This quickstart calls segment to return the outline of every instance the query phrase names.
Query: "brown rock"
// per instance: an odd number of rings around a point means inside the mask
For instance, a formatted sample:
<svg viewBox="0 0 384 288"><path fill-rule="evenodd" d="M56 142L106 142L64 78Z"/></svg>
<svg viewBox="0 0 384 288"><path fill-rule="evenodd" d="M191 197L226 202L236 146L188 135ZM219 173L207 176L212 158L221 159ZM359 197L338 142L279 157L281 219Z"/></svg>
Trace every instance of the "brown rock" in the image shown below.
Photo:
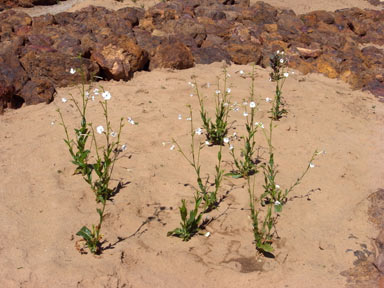
<svg viewBox="0 0 384 288"><path fill-rule="evenodd" d="M154 56L151 58L149 68L151 70L158 68L186 69L193 67L194 63L194 59L190 49L180 42L165 42L160 45L156 48Z"/></svg>
<svg viewBox="0 0 384 288"><path fill-rule="evenodd" d="M26 83L18 95L24 99L26 105L31 105L41 103L49 103L53 100L53 96L55 92L54 86L48 79L40 78L34 78Z"/></svg>
<svg viewBox="0 0 384 288"><path fill-rule="evenodd" d="M66 86L81 83L82 79L81 73L69 74L70 68L81 69L88 80L93 76L98 75L99 71L99 68L97 64L87 59L70 56L57 52L50 52L28 51L20 60L25 70L31 78L46 78L52 81L53 84L57 86Z"/></svg>
<svg viewBox="0 0 384 288"><path fill-rule="evenodd" d="M101 68L103 73L108 79L121 80L127 80L131 78L136 71L143 69L148 62L148 54L140 48L135 42L135 41L126 37L119 37L117 38L110 38L106 42L96 46L92 53L91 60L95 61Z"/></svg>
<svg viewBox="0 0 384 288"><path fill-rule="evenodd" d="M192 52L196 64L210 64L214 62L219 62L224 61L229 64L231 60L231 57L226 50L221 49L220 47L214 46L208 46L210 47L205 47L198 49L193 49Z"/></svg>
<svg viewBox="0 0 384 288"><path fill-rule="evenodd" d="M4 110L4 108L13 108L12 105L12 97L14 93L14 87L8 84L3 81L0 81L0 114L2 114Z"/></svg>
<svg viewBox="0 0 384 288"><path fill-rule="evenodd" d="M231 61L235 63L236 64L244 65L249 63L253 63L258 64L261 62L262 58L261 47L252 43L248 42L244 42L246 43L230 43L226 48L227 51L231 58Z"/></svg>
<svg viewBox="0 0 384 288"><path fill-rule="evenodd" d="M384 273L384 252L381 253L376 257L375 262L376 263L374 263L378 270L382 273Z"/></svg>
<svg viewBox="0 0 384 288"><path fill-rule="evenodd" d="M316 64L316 69L318 72L323 74L330 78L337 78L339 75L338 69L340 62L341 64L342 59L336 57L336 56L323 54L317 59Z"/></svg>
<svg viewBox="0 0 384 288"><path fill-rule="evenodd" d="M300 56L304 58L315 58L319 57L322 53L322 50L320 49L309 49L300 47L296 47L297 50Z"/></svg>

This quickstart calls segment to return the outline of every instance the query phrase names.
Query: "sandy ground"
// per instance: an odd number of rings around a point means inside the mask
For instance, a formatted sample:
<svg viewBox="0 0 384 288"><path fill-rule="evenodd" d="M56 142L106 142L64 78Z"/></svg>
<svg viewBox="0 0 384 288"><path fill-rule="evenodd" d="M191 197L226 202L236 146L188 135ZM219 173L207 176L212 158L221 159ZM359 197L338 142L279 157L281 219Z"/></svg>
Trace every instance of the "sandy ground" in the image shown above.
<svg viewBox="0 0 384 288"><path fill-rule="evenodd" d="M296 73L286 81L285 92L289 115L279 122L275 132L276 159L279 165L279 182L282 187L290 185L304 168L313 150L324 149L327 153L316 161L316 165L292 196L300 196L314 189L321 188L310 196L311 201L299 198L289 201L278 222L279 241L275 259L259 258L252 243L251 221L248 217L248 199L243 180L226 179L220 195L229 195L210 216L222 215L206 228L212 233L210 237L196 236L187 244L176 238L166 238L166 232L178 226L179 216L177 209L181 198L192 200L193 190L184 184L193 184L195 179L191 168L176 150L171 151L169 142L173 136L187 150L189 145L187 113L186 105L191 104L197 116L197 96L190 97L191 89L187 83L192 75L199 75L199 84L215 83L215 75L220 75L221 63L180 71L162 70L138 73L131 82L100 82L113 95L110 101L111 121L116 126L120 117L131 117L140 124L132 127L126 120L121 141L129 147L117 164L114 179L128 183L108 206L109 215L103 230L107 243L115 243L120 237L124 239L98 257L82 255L75 249L76 233L82 225L88 225L96 220L94 196L80 176L72 176L73 168L63 140L63 130L58 121L57 108L61 109L70 127L79 122L75 108L68 102L62 104L61 99L69 94L78 95L76 87L60 89L53 104L26 107L15 111L9 111L1 118L0 131L0 157L1 227L4 232L0 247L1 287L181 287L316 287L343 287L345 280L339 273L351 267L356 258L349 249L359 249L361 243L370 247L370 240L378 233L367 221L367 196L382 186L383 131L384 106L368 93L350 90L346 84L317 75L302 76ZM273 95L273 84L267 81L269 72L257 68L256 94L260 101L260 110L257 114L257 119L267 123L268 105L263 98ZM248 95L250 80L241 78L236 70L251 71L251 66L230 66L233 100L241 103ZM203 149L203 173L213 173L217 147ZM101 110L96 100L89 106L89 116L94 125L103 124ZM230 133L242 134L244 118L241 111L232 112L230 118L236 122ZM208 105L212 108L215 86L200 89L208 97ZM261 156L265 157L265 142L260 132L256 140L260 147ZM223 151L226 171L231 169L231 160L226 146ZM261 192L262 178L259 174L257 190ZM138 231L134 233L149 217L154 217ZM178 114L182 114L183 119L178 121Z"/></svg>
<svg viewBox="0 0 384 288"><path fill-rule="evenodd" d="M89 225L97 221L94 196L80 176L72 176L73 168L63 140L64 135L56 109L60 107L69 127L79 124L79 118L70 102L62 103L61 98L71 94L79 98L77 87L59 89L55 101L49 105L43 104L6 112L0 119L0 205L2 238L0 244L0 287L278 287L344 287L347 279L339 274L352 267L355 257L352 251L361 249L363 243L372 251L371 241L378 233L367 219L368 196L383 186L383 134L384 106L368 92L352 91L345 83L315 74L303 76L296 72L286 80L284 94L289 114L276 125L274 142L279 170L278 182L283 187L289 186L304 169L314 149L324 149L326 153L315 161L316 165L291 196L302 196L313 190L309 199L297 197L288 202L277 224L280 240L275 243L276 259L258 257L253 243L248 207L248 196L243 180L225 179L220 195L228 196L210 216L218 218L207 227L211 237L197 236L187 243L166 236L168 231L178 226L179 218L178 207L182 198L193 200L193 190L188 184L195 184L193 170L176 150L170 150L172 137L186 150L189 146L189 125L187 104L192 105L195 116L195 127L200 126L197 96L189 97L193 91L187 83L193 75L198 75L199 88L207 98L207 106L212 112L216 78L221 72L221 62L181 71L161 70L137 73L130 82L99 82L113 96L109 102L111 123L116 127L121 116L126 120L121 140L128 148L116 164L114 182L123 181L127 184L107 207L108 215L103 229L104 239L113 246L98 257L80 254L75 248L76 232L84 225ZM264 101L265 97L273 97L273 86L265 69L257 68L256 95L260 101L257 119L267 124L269 104ZM250 72L252 67L231 65L229 69L233 101L240 103L249 95L250 80L239 77L239 69ZM202 174L213 173L218 147L205 147L202 152ZM94 125L104 124L99 103L90 101L88 116ZM315 2L308 9L304 1L269 1L273 4L286 5L300 12L319 8ZM229 133L244 134L242 110L231 113L230 120L235 122ZM349 7L356 2L363 8L366 1L322 1L322 9ZM266 144L260 132L257 139L262 159L266 158ZM232 164L227 145L223 150L225 170L231 170ZM262 174L257 176L257 192L261 194ZM132 117L139 125L129 125L126 117ZM236 148L241 142L233 141Z"/></svg>
<svg viewBox="0 0 384 288"><path fill-rule="evenodd" d="M57 5L51 6L38 6L31 8L18 8L17 10L25 12L32 16L37 16L48 13L53 14L59 13L65 11L69 11L71 12L79 10L90 5L107 7L107 8L116 10L125 7L136 7L147 8L152 6L157 3L161 2L161 0L126 0L122 1L110 0L67 0L61 2ZM372 5L366 0L341 0L333 1L329 0L325 1L290 0L289 0L265 0L263 1L277 7L294 10L298 14L306 13L315 10L322 10L333 11L339 9L357 7L364 9L366 8L371 9L382 9L382 8ZM250 0L251 4L260 0Z"/></svg>

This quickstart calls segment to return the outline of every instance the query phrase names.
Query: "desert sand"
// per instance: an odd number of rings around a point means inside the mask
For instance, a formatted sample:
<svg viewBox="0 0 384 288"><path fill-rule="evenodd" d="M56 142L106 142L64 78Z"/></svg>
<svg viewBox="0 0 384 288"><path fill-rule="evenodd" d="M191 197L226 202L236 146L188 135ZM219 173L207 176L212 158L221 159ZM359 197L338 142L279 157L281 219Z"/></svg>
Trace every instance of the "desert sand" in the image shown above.
<svg viewBox="0 0 384 288"><path fill-rule="evenodd" d="M217 218L206 228L211 234L208 238L198 234L188 242L166 236L167 232L177 227L180 220L178 208L183 197L191 207L195 177L193 170L178 151L170 149L172 138L176 139L184 149L189 150L190 140L187 104L193 107L195 128L202 126L198 114L198 100L188 82L196 75L202 93L207 97L207 107L213 112L216 77L222 73L222 62L178 71L161 69L150 72L139 72L128 82L97 82L113 95L108 103L112 125L117 128L120 117L125 118L121 141L128 146L116 164L113 181L127 183L107 206L108 215L102 230L107 248L101 256L82 255L75 247L79 237L74 234L82 227L97 222L96 206L93 193L79 175L72 175L74 168L63 139L64 135L56 109L60 109L69 127L76 127L80 121L76 109L70 101L63 103L61 98L80 97L78 87L59 88L53 103L30 106L8 111L0 117L0 194L1 228L3 235L0 244L0 287L344 287L351 284L343 274L352 268L357 257L355 251L366 249L373 253L372 241L379 231L368 220L369 195L383 187L383 134L384 105L368 92L352 91L346 83L317 74L303 75L294 71L286 81L283 94L288 114L277 123L274 136L275 155L279 170L278 180L281 187L288 187L303 172L314 149L325 150L325 154L318 157L309 173L293 193L278 221L277 228L280 239L275 242L275 259L267 258L258 254L254 247L247 192L244 179L225 178L220 196L227 195L218 208L208 216ZM355 6L373 8L366 1L322 1L318 3L293 0L289 1L266 1L272 4L292 8L298 13L319 9L335 9ZM270 70L256 67L256 97L259 103L256 119L269 124L267 97L273 97L274 84L268 81ZM241 77L239 71L251 72L252 66L229 65L232 102L242 103L249 95L250 79ZM218 147L205 147L202 151L202 169L204 175L214 173ZM244 135L244 117L241 109L230 113L230 121L234 123L229 134ZM105 123L97 98L88 108L89 119L95 126ZM101 4L113 9L132 4L129 0L118 4L114 1L82 1L69 10L81 8L90 3ZM261 132L256 136L261 159L265 161L268 148ZM230 171L233 165L227 146L223 147L224 169ZM263 176L258 173L256 193L262 193ZM128 124L127 117L132 118L139 125ZM234 139L232 143L237 149L242 142Z"/></svg>

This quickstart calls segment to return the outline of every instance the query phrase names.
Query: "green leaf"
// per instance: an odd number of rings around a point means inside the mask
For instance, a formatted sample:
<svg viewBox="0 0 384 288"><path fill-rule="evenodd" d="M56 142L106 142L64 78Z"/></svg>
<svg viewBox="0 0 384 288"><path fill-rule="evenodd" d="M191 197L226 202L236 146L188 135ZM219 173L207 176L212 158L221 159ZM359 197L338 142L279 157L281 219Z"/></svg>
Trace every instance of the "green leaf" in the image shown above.
<svg viewBox="0 0 384 288"><path fill-rule="evenodd" d="M269 244L267 243L266 243L259 245L258 248L263 251L268 252L270 253L274 251L273 247Z"/></svg>
<svg viewBox="0 0 384 288"><path fill-rule="evenodd" d="M283 211L282 210L283 205L281 204L277 204L279 205L274 205L274 208L275 212L279 213Z"/></svg>
<svg viewBox="0 0 384 288"><path fill-rule="evenodd" d="M92 242L92 240L93 236L91 231L85 226L84 226L75 234L78 236L83 237L86 242Z"/></svg>
<svg viewBox="0 0 384 288"><path fill-rule="evenodd" d="M223 175L227 177L228 177L228 176L233 178L238 179L243 177L241 174L237 173L227 173Z"/></svg>

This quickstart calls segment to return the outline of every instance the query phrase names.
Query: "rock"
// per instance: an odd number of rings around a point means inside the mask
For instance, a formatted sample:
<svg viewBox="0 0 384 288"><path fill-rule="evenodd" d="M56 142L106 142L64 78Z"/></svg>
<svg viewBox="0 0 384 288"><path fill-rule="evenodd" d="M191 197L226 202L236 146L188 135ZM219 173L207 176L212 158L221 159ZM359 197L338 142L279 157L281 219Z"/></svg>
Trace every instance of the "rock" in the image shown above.
<svg viewBox="0 0 384 288"><path fill-rule="evenodd" d="M317 59L316 64L316 70L320 73L321 73L330 78L337 78L339 75L339 66L342 61L342 59L337 57L337 55L333 55L323 54Z"/></svg>
<svg viewBox="0 0 384 288"><path fill-rule="evenodd" d="M260 64L262 59L262 55L260 46L254 44L249 42L245 42L243 43L230 43L226 48L226 50L230 56L231 57L231 61L235 63L236 64L244 65L250 63Z"/></svg>
<svg viewBox="0 0 384 288"><path fill-rule="evenodd" d="M205 47L198 49L193 49L192 52L196 64L210 64L214 62L220 62L224 61L228 64L230 64L231 58L231 57L226 50L221 49L220 47L214 46L208 46L210 47Z"/></svg>
<svg viewBox="0 0 384 288"><path fill-rule="evenodd" d="M13 86L8 84L3 81L0 81L0 114L2 114L4 110L4 108L18 108L16 107L11 107L14 106L12 102L12 98L14 94L14 88Z"/></svg>
<svg viewBox="0 0 384 288"><path fill-rule="evenodd" d="M92 51L91 60L95 61L100 67L104 76L108 79L121 80L128 80L132 77L134 72L141 70L148 64L148 54L137 45L134 40L126 37L109 38L107 42L97 45Z"/></svg>
<svg viewBox="0 0 384 288"><path fill-rule="evenodd" d="M375 262L376 263L374 263L378 270L382 273L384 273L384 252L381 253L376 257Z"/></svg>
<svg viewBox="0 0 384 288"><path fill-rule="evenodd" d="M28 51L20 60L25 70L32 79L37 78L45 78L50 80L55 85L60 87L77 84L82 82L82 77L81 73L70 74L69 72L71 68L77 69L81 69L84 73L87 79L90 80L92 76L98 75L99 69L98 65L88 59L70 56L57 52Z"/></svg>
<svg viewBox="0 0 384 288"><path fill-rule="evenodd" d="M322 50L318 49L309 49L300 47L296 47L297 50L300 56L304 58L317 58L322 54Z"/></svg>
<svg viewBox="0 0 384 288"><path fill-rule="evenodd" d="M193 67L194 63L194 59L192 54L189 48L181 42L164 42L157 47L155 51L154 56L150 59L149 70L152 70L158 68L187 69Z"/></svg>
<svg viewBox="0 0 384 288"><path fill-rule="evenodd" d="M40 78L34 78L26 83L18 95L24 99L26 105L30 105L42 103L49 103L53 100L53 96L56 91L54 85L48 79Z"/></svg>

